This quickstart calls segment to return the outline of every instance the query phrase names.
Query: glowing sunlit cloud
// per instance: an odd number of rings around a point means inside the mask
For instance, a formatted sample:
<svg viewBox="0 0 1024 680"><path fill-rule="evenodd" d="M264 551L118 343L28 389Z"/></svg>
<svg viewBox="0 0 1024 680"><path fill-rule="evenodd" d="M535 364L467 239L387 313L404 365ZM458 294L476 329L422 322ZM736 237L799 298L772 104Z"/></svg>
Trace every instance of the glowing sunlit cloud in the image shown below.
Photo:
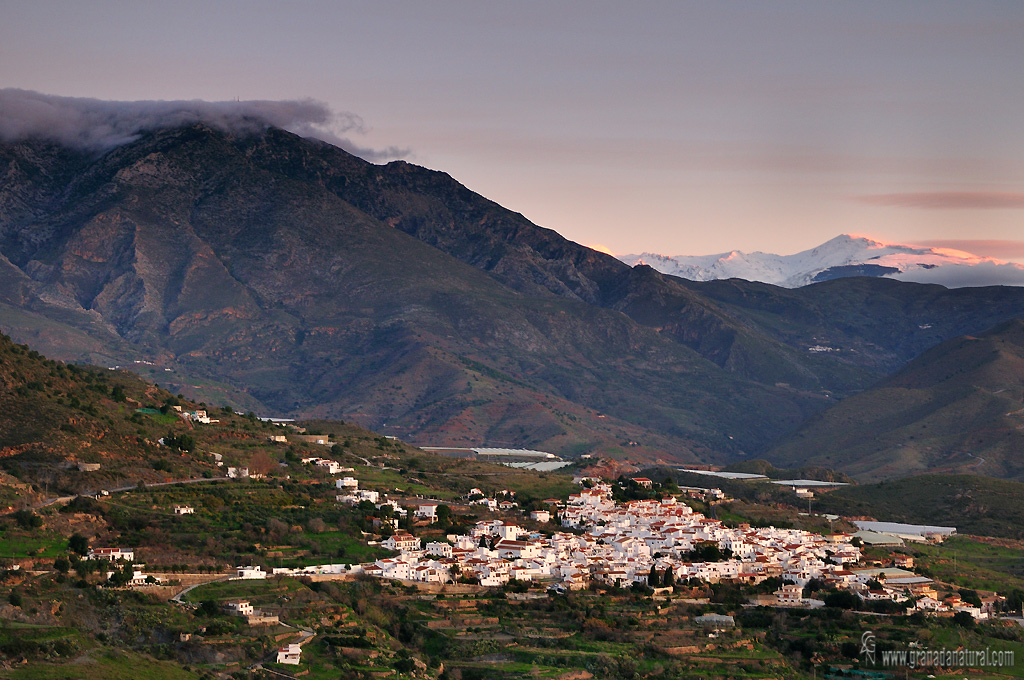
<svg viewBox="0 0 1024 680"><path fill-rule="evenodd" d="M918 245L937 249L944 248L967 252L976 255L1006 260L1018 260L1024 258L1024 240L971 239L937 239L917 242Z"/></svg>

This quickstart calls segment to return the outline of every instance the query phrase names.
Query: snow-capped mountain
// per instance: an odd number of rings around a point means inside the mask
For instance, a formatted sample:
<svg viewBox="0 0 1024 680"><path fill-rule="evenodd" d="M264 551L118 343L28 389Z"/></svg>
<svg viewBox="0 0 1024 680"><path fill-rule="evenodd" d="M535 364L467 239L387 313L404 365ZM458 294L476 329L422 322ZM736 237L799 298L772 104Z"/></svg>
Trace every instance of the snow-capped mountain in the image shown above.
<svg viewBox="0 0 1024 680"><path fill-rule="evenodd" d="M951 287L994 285L1024 285L1024 265L971 254L957 250L881 243L865 237L841 235L815 248L791 255L780 255L760 252L746 253L741 251L701 256L667 256L651 253L618 256L620 260L632 266L646 264L663 273L697 281L736 278L793 288L831 279L853 276L875 276L922 283L936 283Z"/></svg>

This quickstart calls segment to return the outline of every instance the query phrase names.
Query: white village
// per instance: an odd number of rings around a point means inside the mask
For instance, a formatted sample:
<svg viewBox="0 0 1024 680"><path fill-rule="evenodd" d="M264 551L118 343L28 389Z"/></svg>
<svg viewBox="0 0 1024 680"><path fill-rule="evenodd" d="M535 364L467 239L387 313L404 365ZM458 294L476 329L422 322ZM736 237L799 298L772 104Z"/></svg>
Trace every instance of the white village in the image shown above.
<svg viewBox="0 0 1024 680"><path fill-rule="evenodd" d="M821 535L798 529L742 526L731 528L694 510L675 497L615 503L610 483L579 479L590 485L550 510L529 513L535 522L549 522L554 516L567 531L540 533L500 519L478 521L466 535L447 534L446 541L426 542L400 529L379 544L399 554L359 565L336 564L273 570L274 575L364 575L405 582L443 584L463 580L497 588L513 581L543 585L553 592L580 590L594 583L623 588L638 584L657 584L659 593L671 592L674 584L712 584L722 582L758 584L772 577L784 584L772 594L759 596L754 604L817 608L825 602L804 596L804 588L813 582L822 588L851 591L864 601L890 600L897 603L908 602L907 612L966 612L976 619L988 618L998 597L987 598L980 608L961 601L954 595L939 601L933 580L907 569L913 567L913 557L895 553L890 566L857 566L861 556L859 536L843 533ZM356 478L338 479L339 501L354 504L368 500L378 509L388 505L396 518L410 512L417 518L434 522L440 501L422 501L406 508L394 500L382 500L379 491L359 489ZM692 556L712 547L718 558L696 561ZM479 498L473 502L493 510L499 509L496 499ZM927 540L941 540L941 535L929 534ZM506 499L503 510L515 506ZM636 478L642 486L651 480Z"/></svg>

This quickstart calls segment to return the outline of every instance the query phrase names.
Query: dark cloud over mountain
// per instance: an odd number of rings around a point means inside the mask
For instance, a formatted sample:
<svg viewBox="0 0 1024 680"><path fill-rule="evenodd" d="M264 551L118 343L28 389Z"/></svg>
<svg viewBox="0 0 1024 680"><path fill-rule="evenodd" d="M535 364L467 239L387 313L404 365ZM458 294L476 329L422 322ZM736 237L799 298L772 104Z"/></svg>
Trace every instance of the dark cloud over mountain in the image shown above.
<svg viewBox="0 0 1024 680"><path fill-rule="evenodd" d="M54 96L26 90L9 88L0 90L0 140L9 142L29 138L47 139L74 148L99 152L134 141L144 132L200 122L224 132L258 132L272 125L306 137L321 139L369 160L376 161L406 157L410 151L393 147L374 149L354 143L346 135L363 134L365 129L362 119L354 113L333 111L326 104L312 99L276 101L257 100L210 102L199 100L164 101L106 101L97 99Z"/></svg>

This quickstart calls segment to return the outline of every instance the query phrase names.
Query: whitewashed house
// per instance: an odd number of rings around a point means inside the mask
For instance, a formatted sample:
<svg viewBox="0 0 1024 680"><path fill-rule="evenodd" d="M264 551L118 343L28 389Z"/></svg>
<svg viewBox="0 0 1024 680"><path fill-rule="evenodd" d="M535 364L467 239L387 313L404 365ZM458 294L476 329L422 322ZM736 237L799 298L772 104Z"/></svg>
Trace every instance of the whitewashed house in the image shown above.
<svg viewBox="0 0 1024 680"><path fill-rule="evenodd" d="M422 540L403 531L399 531L381 542L381 546L389 550L402 552L419 550L421 545Z"/></svg>
<svg viewBox="0 0 1024 680"><path fill-rule="evenodd" d="M261 566L255 565L257 566L240 566L236 568L236 579L249 580L259 580L267 578L267 573L263 571Z"/></svg>
<svg viewBox="0 0 1024 680"><path fill-rule="evenodd" d="M276 662L280 664L297 665L301 662L301 645L293 643L279 649L277 655Z"/></svg>
<svg viewBox="0 0 1024 680"><path fill-rule="evenodd" d="M89 560L100 559L104 559L112 561L124 560L130 562L134 561L134 550L117 547L102 547L98 548L91 548L85 559Z"/></svg>

